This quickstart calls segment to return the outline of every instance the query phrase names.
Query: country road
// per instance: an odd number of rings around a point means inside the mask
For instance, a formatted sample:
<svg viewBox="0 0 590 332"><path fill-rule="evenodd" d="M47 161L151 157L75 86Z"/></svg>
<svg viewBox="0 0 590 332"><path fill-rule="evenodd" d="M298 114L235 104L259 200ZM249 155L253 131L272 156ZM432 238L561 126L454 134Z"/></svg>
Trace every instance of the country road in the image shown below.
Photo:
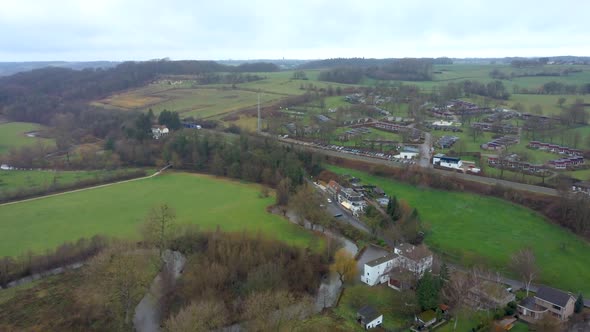
<svg viewBox="0 0 590 332"><path fill-rule="evenodd" d="M143 177L126 180L115 182L94 186L62 192L53 194L45 195L27 199L10 202L0 204L0 207L4 206L32 201L43 199L51 197L64 195L79 192L95 189L106 187L119 184L147 179L154 177L160 174L172 165L168 165L153 174Z"/></svg>
<svg viewBox="0 0 590 332"><path fill-rule="evenodd" d="M489 185L494 185L499 184L506 187L518 190L528 191L553 196L559 196L559 193L555 189L532 185L519 183L510 181L474 175L436 169L431 169L431 171L446 177L456 178L473 182L476 182ZM400 168L407 167L407 164L400 164L387 160L345 153L338 151L323 149L307 145L303 145L300 141L282 138L278 141L297 148L333 157L345 159L361 161L378 165L384 165L390 167Z"/></svg>

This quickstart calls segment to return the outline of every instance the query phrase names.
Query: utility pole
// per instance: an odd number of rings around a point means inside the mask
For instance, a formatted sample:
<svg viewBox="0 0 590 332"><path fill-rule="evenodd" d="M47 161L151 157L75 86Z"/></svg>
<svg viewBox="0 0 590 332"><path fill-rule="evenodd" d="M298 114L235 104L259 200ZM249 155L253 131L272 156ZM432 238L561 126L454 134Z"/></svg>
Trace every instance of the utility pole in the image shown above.
<svg viewBox="0 0 590 332"><path fill-rule="evenodd" d="M257 98L258 96L257 116L258 114L257 123L257 131L259 135L261 132L261 122L260 105L260 93L258 93Z"/></svg>

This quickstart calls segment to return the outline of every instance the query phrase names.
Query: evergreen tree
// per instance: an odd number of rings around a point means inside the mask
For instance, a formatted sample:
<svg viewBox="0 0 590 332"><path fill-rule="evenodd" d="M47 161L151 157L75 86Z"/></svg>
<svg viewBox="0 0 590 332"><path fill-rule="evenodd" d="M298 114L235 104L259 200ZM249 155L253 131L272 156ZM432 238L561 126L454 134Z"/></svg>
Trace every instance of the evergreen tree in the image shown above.
<svg viewBox="0 0 590 332"><path fill-rule="evenodd" d="M423 276L419 281L417 285L416 291L416 295L418 300L418 304L421 306L422 310L429 310L434 309L438 306L439 302L439 296L440 288L437 281L435 280L430 272L426 272Z"/></svg>
<svg viewBox="0 0 590 332"><path fill-rule="evenodd" d="M583 295L580 293L575 303L574 311L575 313L579 313L583 310L584 306L584 304Z"/></svg>

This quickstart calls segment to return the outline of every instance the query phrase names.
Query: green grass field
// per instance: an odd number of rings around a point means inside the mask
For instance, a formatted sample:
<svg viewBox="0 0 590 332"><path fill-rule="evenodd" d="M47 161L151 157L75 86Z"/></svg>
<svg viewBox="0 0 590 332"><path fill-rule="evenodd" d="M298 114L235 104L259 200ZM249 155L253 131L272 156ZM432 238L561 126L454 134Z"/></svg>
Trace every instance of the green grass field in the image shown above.
<svg viewBox="0 0 590 332"><path fill-rule="evenodd" d="M590 243L551 223L534 211L497 198L476 195L470 193L450 192L418 187L412 185L374 176L359 171L329 166L329 169L341 174L350 174L361 178L363 182L377 185L384 189L386 193L407 201L410 206L417 208L423 220L430 228L426 237L426 242L437 251L448 254L455 260L467 265L485 263L506 273L506 267L511 255L520 248L529 246L534 250L541 273L537 281L575 292L590 293L590 286L587 281L590 274Z"/></svg>
<svg viewBox="0 0 590 332"><path fill-rule="evenodd" d="M379 312L383 314L383 327L389 330L396 330L403 327L409 322L411 322L411 317L405 317L396 312L392 304L396 302L396 298L399 298L399 293L383 285L372 287L360 283L355 285L346 287L337 307L333 309L334 314L343 320L342 324L345 329L351 331L363 331L363 329L356 321L358 309L365 305L371 305Z"/></svg>
<svg viewBox="0 0 590 332"><path fill-rule="evenodd" d="M153 178L97 189L47 198L13 205L0 206L0 257L18 255L28 250L39 252L52 248L66 241L74 241L82 237L90 237L97 234L128 238L139 238L138 227L150 209L158 204L167 203L177 211L177 222L198 224L204 229L214 229L218 226L225 231L247 231L258 232L295 245L318 248L322 245L320 239L275 215L268 213L265 208L273 203L274 198L258 198L260 186L200 175L184 173L171 173Z"/></svg>
<svg viewBox="0 0 590 332"><path fill-rule="evenodd" d="M8 152L12 148L17 148L29 145L40 144L44 144L52 147L55 146L55 141L52 139L38 138L25 136L29 132L43 130L45 127L33 123L17 122L1 123L0 126L0 155Z"/></svg>
<svg viewBox="0 0 590 332"><path fill-rule="evenodd" d="M95 179L100 179L105 177L137 170L138 169L124 169L120 170L109 171L105 170L85 171L14 171L16 170L6 171L0 170L0 193L5 192L14 191L21 188L32 189L36 188L43 189L55 184L60 185L68 185L82 180Z"/></svg>

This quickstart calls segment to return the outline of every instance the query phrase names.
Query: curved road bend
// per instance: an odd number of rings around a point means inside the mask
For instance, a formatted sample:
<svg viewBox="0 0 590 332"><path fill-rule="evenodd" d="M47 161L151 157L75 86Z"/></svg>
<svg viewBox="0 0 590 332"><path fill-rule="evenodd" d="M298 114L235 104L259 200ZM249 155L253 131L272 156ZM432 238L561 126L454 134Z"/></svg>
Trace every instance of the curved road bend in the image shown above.
<svg viewBox="0 0 590 332"><path fill-rule="evenodd" d="M553 196L559 196L557 190L550 188L520 183L504 180L454 172L437 169L430 169L434 172L446 177L453 177L473 182L476 182L489 185L494 185L499 184L503 186L519 190L523 190ZM390 167L402 168L407 166L397 164L391 161L344 153L337 151L322 149L315 147L304 145L298 141L290 139L282 139L278 141L286 144L296 146L306 150L326 155L345 159L361 161L374 164L383 165Z"/></svg>

